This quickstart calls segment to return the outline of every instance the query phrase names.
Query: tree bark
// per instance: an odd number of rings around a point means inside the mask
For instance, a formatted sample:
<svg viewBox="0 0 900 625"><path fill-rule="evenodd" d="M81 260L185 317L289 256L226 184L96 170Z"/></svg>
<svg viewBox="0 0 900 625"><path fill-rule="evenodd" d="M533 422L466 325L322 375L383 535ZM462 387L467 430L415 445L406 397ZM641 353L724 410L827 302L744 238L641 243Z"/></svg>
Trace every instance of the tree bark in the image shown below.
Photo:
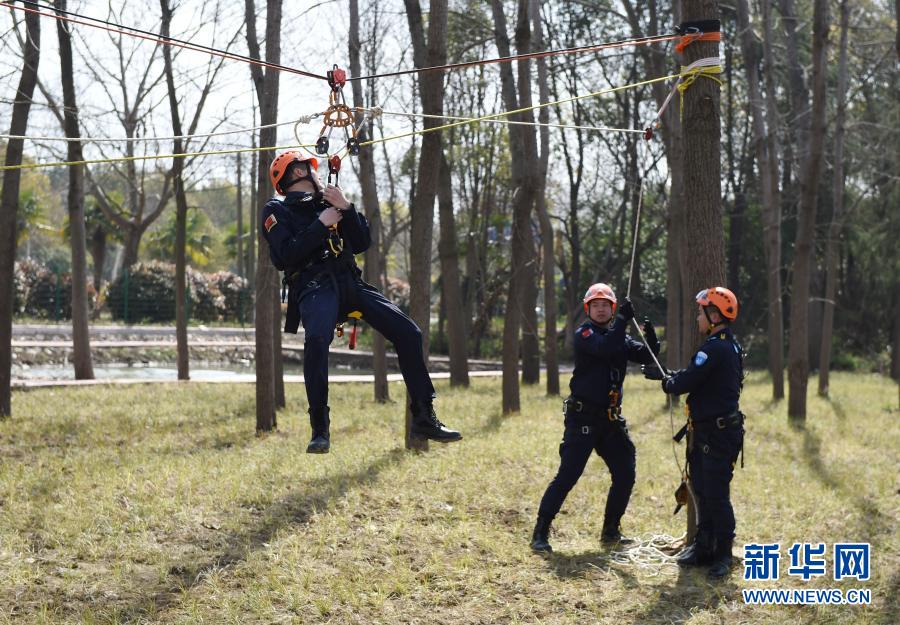
<svg viewBox="0 0 900 625"><path fill-rule="evenodd" d="M258 433L270 431L276 428L276 408L275 359L281 357L280 353L276 354L273 330L275 323L273 302L277 299L278 283L278 274L270 262L267 242L261 234L262 213L265 201L274 191L268 178L268 165L274 157L274 150L269 149L259 152L257 171L257 198L253 230L258 242L255 281L256 289L255 312L256 371L256 429ZM259 146L271 148L276 145L277 130L269 125L276 123L280 72L270 68L264 72L258 65L251 65L251 72L260 108L260 124L271 127L262 128L259 133ZM282 0L267 0L266 23L266 63L280 64L282 7ZM246 35L250 54L255 58L260 58L258 41L256 33L256 13L254 0L245 0Z"/></svg>
<svg viewBox="0 0 900 625"><path fill-rule="evenodd" d="M189 380L189 349L187 341L187 320L185 304L186 286L186 220L188 208L183 176L184 162L183 158L174 158L172 167L174 192L176 203L175 277L176 346L177 374L179 380ZM182 128L172 64L171 46L163 46L163 55L170 112L173 131L173 153L178 154L185 153L182 136ZM169 38L173 11L169 6L169 0L159 0L162 15L161 32L163 38Z"/></svg>
<svg viewBox="0 0 900 625"><path fill-rule="evenodd" d="M530 219L534 200L535 178L531 171L537 159L536 141L533 127L509 126L513 196L513 214L511 268L510 282L504 319L503 354L502 411L506 414L520 411L519 380L519 333L523 314L525 286L528 280L534 281L534 250ZM530 61L522 60L517 63L519 90L518 100L516 93L516 84L510 64L501 65L501 90L505 109L509 111L531 106L530 75ZM510 56L510 49L506 21L501 0L491 0L497 47L501 56ZM530 24L527 0L519 0L516 32L517 50L518 54L527 53L530 46ZM533 115L529 112L510 116L515 121L533 122Z"/></svg>
<svg viewBox="0 0 900 625"><path fill-rule="evenodd" d="M16 252L17 216L21 176L21 170L4 170L2 192L0 199L0 279L0 284L7 284L0 298L0 384L0 418L11 416L11 354L14 270ZM32 13L25 13L26 37L23 53L22 70L13 105L9 134L22 136L26 134L30 108L36 84L40 53L40 17ZM24 139L8 139L4 166L17 166L22 164Z"/></svg>
<svg viewBox="0 0 900 625"><path fill-rule="evenodd" d="M427 362L429 351L430 331L431 269L431 252L433 239L434 205L438 187L441 152L441 132L426 133L422 138L414 195L410 210L411 215L410 236L415 243L410 249L410 316L419 326L422 332L424 353ZM433 0L430 4L427 43L425 36L421 8L418 0L404 0L412 42L415 67L420 68L445 64L447 57L447 0ZM424 115L443 116L443 72L432 71L419 73L419 93ZM411 414L407 410L407 448L427 448L427 441L411 437L409 431ZM426 118L423 125L426 130L441 125L441 119Z"/></svg>
<svg viewBox="0 0 900 625"><path fill-rule="evenodd" d="M68 166L69 185L67 199L70 227L72 272L72 293L73 361L76 380L94 379L90 343L87 283L87 252L84 201L84 165ZM57 27L64 106L64 130L67 138L80 139L77 102L74 85L71 34L63 21L57 21ZM67 161L83 161L81 141L67 141ZM66 0L56 0L55 8L66 12Z"/></svg>
<svg viewBox="0 0 900 625"><path fill-rule="evenodd" d="M838 252L839 238L843 223L845 174L844 165L844 145L846 110L848 83L848 50L849 8L847 0L840 0L840 34L837 89L836 93L837 107L835 122L833 167L833 209L831 221L829 225L825 256L826 281L823 305L823 316L820 351L818 387L818 394L823 397L827 397L829 393L829 381L838 266Z"/></svg>
<svg viewBox="0 0 900 625"><path fill-rule="evenodd" d="M550 153L550 138L549 127L541 126L539 131L540 153L538 161L537 189L535 195L541 235L545 325L544 334L544 342L546 373L546 391L549 396L560 395L560 381L558 351L557 306L554 247L554 235L546 199L546 187ZM534 51L545 50L539 0L531 0L530 8L534 38ZM537 58L537 66L539 93L539 101L545 103L550 101L548 72L545 58ZM540 124L549 124L549 107L542 107L537 115Z"/></svg>
<svg viewBox="0 0 900 625"><path fill-rule="evenodd" d="M702 289L725 284L725 255L721 209L720 128L719 108L720 90L717 81L702 78L695 81L684 94L681 113L683 134L681 143L685 190L690 190L690 202L684 202L684 239L703 243L692 245L684 260L683 286L690 295L688 310L697 310L692 295ZM682 20L687 21L715 19L719 17L718 3L714 0L682 0ZM718 43L697 41L685 49L683 65L687 65L701 58L719 57ZM690 542L696 532L694 506L689 503L687 536ZM686 335L691 337L691 346L697 346L703 338L695 324ZM686 315L684 321L692 320L695 315Z"/></svg>
<svg viewBox="0 0 900 625"><path fill-rule="evenodd" d="M382 277L381 234L382 226L374 160L374 149L370 144L360 147L359 160L363 207L369 223L371 243L365 254L365 280L384 291L385 287ZM373 339L374 400L382 404L390 400L387 378L386 341L382 334L375 332ZM351 76L361 76L360 47L360 33L358 0L349 0L350 16L349 47L349 67ZM351 83L352 87L354 107L364 107L365 103L361 81L356 80ZM360 142L364 143L371 138L373 126L369 123L361 125L359 133ZM362 114L357 114L356 124L360 123Z"/></svg>
<svg viewBox="0 0 900 625"><path fill-rule="evenodd" d="M447 322L448 344L450 367L450 386L469 387L469 381L466 339L462 303L462 294L460 286L459 267L453 198L452 178L450 166L444 154L441 154L440 175L438 194L438 200L440 224L439 253L441 268L441 277L442 297L445 303Z"/></svg>
<svg viewBox="0 0 900 625"><path fill-rule="evenodd" d="M816 0L814 4L812 98L812 111L808 134L809 138L809 149L807 158L803 159L804 164L800 181L800 198L791 295L791 322L788 371L789 383L788 414L790 418L801 421L806 419L807 388L809 373L809 297L814 245L814 233L818 184L822 165L825 129L825 66L827 47L827 17L828 9L826 0Z"/></svg>
<svg viewBox="0 0 900 625"><path fill-rule="evenodd" d="M781 199L778 193L778 171L775 138L777 134L777 118L772 116L772 109L767 121L765 114L765 102L760 87L761 44L755 37L750 25L749 0L738 0L738 29L742 34L742 50L749 94L754 145L761 189L764 236L764 251L767 274L767 299L768 357L769 369L773 382L773 399L783 399L783 330L781 292ZM769 32L768 3L764 3L764 29ZM774 72L767 57L766 74ZM771 41L765 44L771 47Z"/></svg>

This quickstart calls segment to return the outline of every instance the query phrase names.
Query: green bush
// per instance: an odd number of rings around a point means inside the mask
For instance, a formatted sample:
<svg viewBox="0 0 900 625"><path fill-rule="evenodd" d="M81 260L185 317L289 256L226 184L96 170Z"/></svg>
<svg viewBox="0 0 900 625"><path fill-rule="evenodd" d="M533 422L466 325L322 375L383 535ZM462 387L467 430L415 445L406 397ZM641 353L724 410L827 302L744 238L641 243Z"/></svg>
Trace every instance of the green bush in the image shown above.
<svg viewBox="0 0 900 625"><path fill-rule="evenodd" d="M175 274L173 265L154 261L143 263L138 263L124 270L108 287L106 300L113 319L123 320L129 323L138 321L169 322L175 320Z"/></svg>
<svg viewBox="0 0 900 625"><path fill-rule="evenodd" d="M223 299L223 307L222 314L223 320L245 322L250 318L249 312L253 304L253 297L248 280L228 271L220 271L209 276L211 283L217 288Z"/></svg>
<svg viewBox="0 0 900 625"><path fill-rule="evenodd" d="M186 274L186 279L189 289L190 299L188 313L190 319L206 322L214 322L222 318L225 308L225 302L224 298L215 284L211 279L211 276L188 268Z"/></svg>

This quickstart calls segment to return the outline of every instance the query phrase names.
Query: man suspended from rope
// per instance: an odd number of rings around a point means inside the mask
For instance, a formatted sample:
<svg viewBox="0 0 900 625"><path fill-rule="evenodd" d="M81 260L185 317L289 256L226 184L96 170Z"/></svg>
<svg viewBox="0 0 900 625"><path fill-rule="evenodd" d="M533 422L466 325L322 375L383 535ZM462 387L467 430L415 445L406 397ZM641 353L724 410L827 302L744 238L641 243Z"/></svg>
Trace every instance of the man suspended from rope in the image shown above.
<svg viewBox="0 0 900 625"><path fill-rule="evenodd" d="M738 407L743 378L743 351L729 327L738 315L738 300L732 291L722 286L702 290L695 298L698 305L697 327L708 337L695 354L687 368L676 372L662 371L656 366L643 367L645 378L662 381L663 392L670 394L687 394L688 423L676 437L679 441L688 430L692 432L691 445L688 451L688 474L695 494L699 516L698 529L695 541L678 555L677 562L684 566L710 565L708 576L713 579L723 578L730 571L735 524L729 489L738 456L743 447L744 417Z"/></svg>
<svg viewBox="0 0 900 625"><path fill-rule="evenodd" d="M264 206L261 231L269 243L271 260L277 269L284 272L283 286L288 288L285 332L296 333L301 321L304 329L304 374L312 433L307 453L327 453L330 448L330 416L328 402L328 352L337 324L351 317L362 318L394 344L402 374L411 398L413 435L441 442L459 441L462 437L459 432L447 428L437 418L433 409L434 388L425 365L421 331L414 322L374 287L363 282L353 255L366 251L370 243L369 224L336 185L323 185L317 173L318 160L296 151L288 151L276 157L270 167L270 178L275 189L284 199L273 198Z"/></svg>
<svg viewBox="0 0 900 625"><path fill-rule="evenodd" d="M625 512L635 480L636 453L621 412L622 392L628 361L647 364L653 362L648 346L625 335L625 328L634 317L633 306L627 296L620 307L612 289L607 284L597 283L588 288L583 301L588 320L577 329L574 340L575 366L570 384L571 395L564 402L564 434L559 450L561 460L559 469L542 498L530 546L536 551L550 552L549 535L550 526L568 494L581 475L593 450L602 458L610 470L612 481L607 498L601 536L603 543L632 542L620 533L620 521ZM645 319L643 329L648 344L655 353L659 353L659 343L652 324Z"/></svg>

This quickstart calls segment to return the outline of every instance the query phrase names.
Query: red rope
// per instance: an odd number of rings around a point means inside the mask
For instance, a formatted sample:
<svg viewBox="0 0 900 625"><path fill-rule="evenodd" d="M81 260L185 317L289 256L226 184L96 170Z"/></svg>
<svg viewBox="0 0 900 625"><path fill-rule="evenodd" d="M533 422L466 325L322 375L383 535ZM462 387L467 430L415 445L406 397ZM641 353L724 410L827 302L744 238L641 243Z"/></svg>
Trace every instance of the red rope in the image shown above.
<svg viewBox="0 0 900 625"><path fill-rule="evenodd" d="M0 1L0 6L6 7L58 20L100 29L119 34L199 52L203 52L231 60L237 60L265 67L318 79L327 80L325 76L278 64L271 63L250 57L235 54L204 46L201 46L150 34L143 34L139 32L131 32L121 29L126 27L114 28L110 26L76 19L57 14L45 13L37 9L20 6Z"/></svg>

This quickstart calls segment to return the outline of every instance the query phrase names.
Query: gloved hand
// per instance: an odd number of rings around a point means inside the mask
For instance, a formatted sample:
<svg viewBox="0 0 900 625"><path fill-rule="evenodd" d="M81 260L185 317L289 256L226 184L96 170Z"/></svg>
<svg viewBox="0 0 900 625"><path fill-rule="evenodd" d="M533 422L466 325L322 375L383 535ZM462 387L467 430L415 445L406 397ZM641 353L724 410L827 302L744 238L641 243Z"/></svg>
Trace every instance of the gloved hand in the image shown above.
<svg viewBox="0 0 900 625"><path fill-rule="evenodd" d="M642 330L647 343L653 353L658 355L660 351L660 344L653 325L648 317L644 317L642 325Z"/></svg>
<svg viewBox="0 0 900 625"><path fill-rule="evenodd" d="M619 306L618 315L622 317L626 323L634 319L635 315L634 311L634 307L632 303L627 296Z"/></svg>
<svg viewBox="0 0 900 625"><path fill-rule="evenodd" d="M641 368L642 373L646 379L660 381L668 378L672 375L670 371L664 368L661 369L654 364L652 365L642 365Z"/></svg>

